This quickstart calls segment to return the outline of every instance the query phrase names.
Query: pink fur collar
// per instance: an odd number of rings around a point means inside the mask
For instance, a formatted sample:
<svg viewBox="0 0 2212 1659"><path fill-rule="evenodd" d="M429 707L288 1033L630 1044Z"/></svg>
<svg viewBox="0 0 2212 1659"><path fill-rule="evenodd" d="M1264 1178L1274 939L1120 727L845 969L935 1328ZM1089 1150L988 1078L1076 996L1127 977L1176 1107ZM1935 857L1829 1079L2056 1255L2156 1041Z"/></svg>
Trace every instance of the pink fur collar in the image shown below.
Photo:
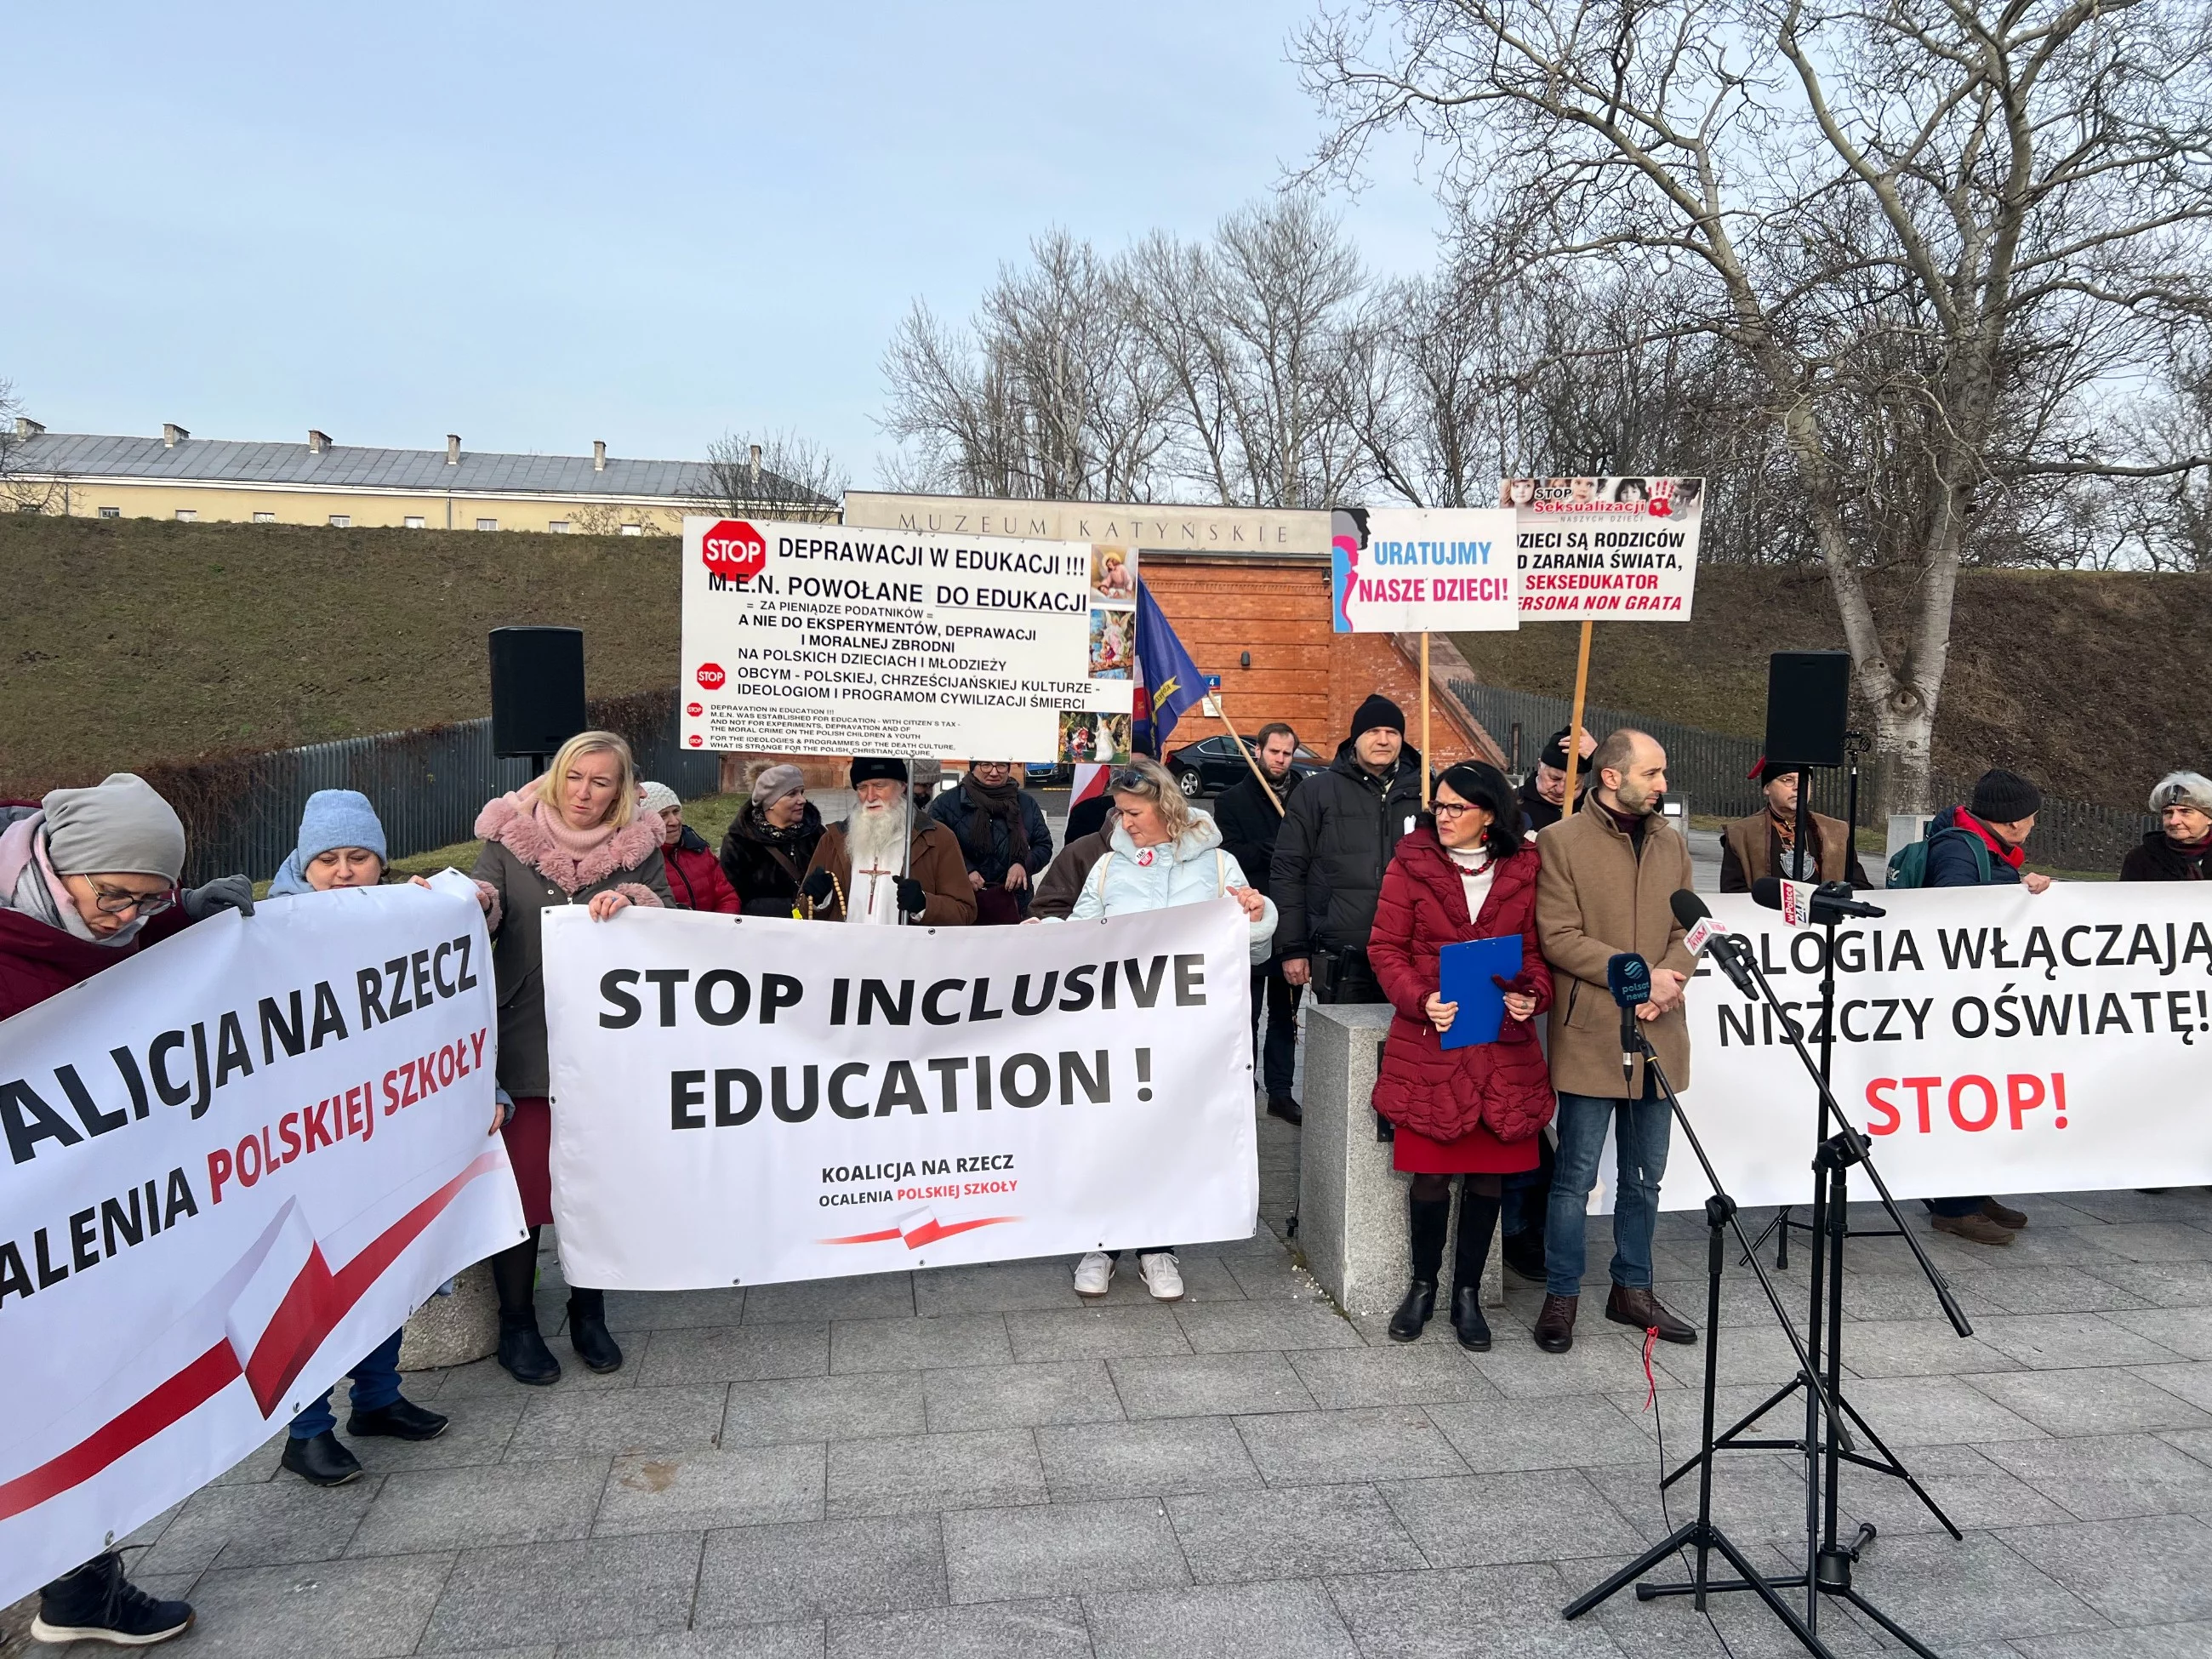
<svg viewBox="0 0 2212 1659"><path fill-rule="evenodd" d="M481 839L498 842L564 891L573 894L620 871L635 869L660 846L660 827L657 820L641 817L618 830L596 832L595 837L580 836L559 822L535 797L533 786L491 800L480 814L474 829Z"/></svg>

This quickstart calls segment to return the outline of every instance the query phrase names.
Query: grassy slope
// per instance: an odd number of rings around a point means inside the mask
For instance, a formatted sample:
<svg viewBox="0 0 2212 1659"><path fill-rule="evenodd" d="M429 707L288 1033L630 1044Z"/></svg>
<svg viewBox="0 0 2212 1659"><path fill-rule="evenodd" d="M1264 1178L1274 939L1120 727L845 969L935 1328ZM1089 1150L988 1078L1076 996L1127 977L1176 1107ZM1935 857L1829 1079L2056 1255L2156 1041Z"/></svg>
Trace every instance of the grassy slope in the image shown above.
<svg viewBox="0 0 2212 1659"><path fill-rule="evenodd" d="M586 629L588 691L596 697L665 686L673 682L679 641L674 538L604 538L9 517L0 518L0 611L8 620L0 665L0 794L26 794L159 758L181 760L480 717L489 712L486 631L506 623L568 623Z"/></svg>
<svg viewBox="0 0 2212 1659"><path fill-rule="evenodd" d="M30 793L156 759L179 760L477 717L488 712L485 632L505 623L563 623L586 629L589 689L595 697L666 686L675 673L679 634L676 540L26 518L0 515L0 796ZM2001 761L2032 773L2058 794L2129 806L2170 765L2212 766L2201 690L2212 673L2212 577L1971 573L1962 581L1950 675L1937 732L1940 769L1969 774ZM1610 623L1596 631L1593 701L1753 736L1761 730L1767 653L1842 644L1826 580L1817 572L1713 567L1701 573L1696 616L1689 624ZM1546 623L1512 634L1460 636L1479 679L1564 696L1571 690L1575 627Z"/></svg>
<svg viewBox="0 0 2212 1659"><path fill-rule="evenodd" d="M2212 670L2212 576L1970 571L1961 578L1948 680L1937 721L1937 769L1970 776L1998 763L2035 775L2054 794L2138 810L2151 782L2172 767L2212 765L2212 726L2195 690ZM1589 693L1591 702L1753 737L1763 732L1767 654L1776 649L1841 647L1844 641L1825 575L1811 570L1711 567L1700 571L1694 617L1686 624L1614 623L1595 629ZM1571 696L1577 628L1544 623L1511 633L1455 636L1478 680L1522 690ZM1877 596L1878 615L1895 615L1895 596Z"/></svg>

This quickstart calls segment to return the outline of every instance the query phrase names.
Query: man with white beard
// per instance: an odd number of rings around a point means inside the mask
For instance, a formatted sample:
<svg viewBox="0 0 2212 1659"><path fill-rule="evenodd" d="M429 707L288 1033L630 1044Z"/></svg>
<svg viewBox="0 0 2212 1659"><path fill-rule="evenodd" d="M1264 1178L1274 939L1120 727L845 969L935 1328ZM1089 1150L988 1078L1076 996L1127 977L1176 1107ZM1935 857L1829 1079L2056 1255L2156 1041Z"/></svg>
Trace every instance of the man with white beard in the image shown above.
<svg viewBox="0 0 2212 1659"><path fill-rule="evenodd" d="M961 926L975 922L976 904L957 839L941 823L913 810L906 762L896 758L858 757L851 764L851 783L859 799L850 818L823 831L801 890L814 919L889 925Z"/></svg>

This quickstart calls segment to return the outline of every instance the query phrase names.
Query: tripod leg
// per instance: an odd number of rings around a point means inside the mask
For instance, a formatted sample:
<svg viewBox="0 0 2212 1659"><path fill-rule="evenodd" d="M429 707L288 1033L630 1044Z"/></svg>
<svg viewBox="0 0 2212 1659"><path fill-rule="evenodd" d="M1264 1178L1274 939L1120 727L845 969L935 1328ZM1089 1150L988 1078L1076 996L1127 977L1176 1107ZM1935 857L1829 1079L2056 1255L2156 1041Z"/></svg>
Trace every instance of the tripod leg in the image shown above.
<svg viewBox="0 0 2212 1659"><path fill-rule="evenodd" d="M1920 1659L1941 1659L1939 1656L1905 1629L1886 1615L1855 1590L1847 1589L1841 1592L1851 1605L1867 1616Z"/></svg>
<svg viewBox="0 0 2212 1659"><path fill-rule="evenodd" d="M1613 1595L1671 1556L1685 1544L1698 1540L1698 1522L1687 1522L1668 1537L1566 1605L1562 1611L1563 1619L1573 1620Z"/></svg>
<svg viewBox="0 0 2212 1659"><path fill-rule="evenodd" d="M1753 1568L1748 1560L1726 1535L1714 1529L1712 1543L1735 1568L1747 1583L1755 1590L1808 1650L1826 1659L1832 1659L1831 1653L1812 1626L1781 1598L1773 1587Z"/></svg>
<svg viewBox="0 0 2212 1659"><path fill-rule="evenodd" d="M1837 1399L1843 1410L1885 1462L1887 1472L1903 1480L1923 1504L1955 1540L1962 1540L1963 1534L1944 1511L1923 1487L1912 1474L1887 1447L1847 1398L1838 1395Z"/></svg>

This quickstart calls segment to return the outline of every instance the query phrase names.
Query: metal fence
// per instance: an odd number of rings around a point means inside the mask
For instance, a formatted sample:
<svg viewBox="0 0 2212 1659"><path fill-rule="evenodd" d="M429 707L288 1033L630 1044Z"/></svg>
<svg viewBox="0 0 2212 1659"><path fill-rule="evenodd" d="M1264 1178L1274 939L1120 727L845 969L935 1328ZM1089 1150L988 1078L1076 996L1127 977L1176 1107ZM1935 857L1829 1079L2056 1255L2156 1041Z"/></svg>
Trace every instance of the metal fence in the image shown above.
<svg viewBox="0 0 2212 1659"><path fill-rule="evenodd" d="M1758 781L1748 775L1761 755L1759 742L1614 709L1586 705L1583 725L1599 736L1626 724L1650 732L1668 750L1670 789L1700 816L1738 817L1758 811L1764 805ZM2090 803L2046 797L2029 845L2030 858L2047 867L2088 872L2116 870L2123 856L2156 825L2149 817ZM1550 735L1569 723L1571 699L1486 686L1454 678L1449 689L1470 714L1485 726L1520 769L1528 769ZM1825 770L1815 773L1812 802L1817 810L1841 817L1848 809L1845 774ZM1863 764L1860 790L1860 825L1880 830L1874 804L1880 799L1881 758L1872 756ZM1964 802L1971 797L1974 780L1937 774L1930 779L1930 799L1940 805Z"/></svg>
<svg viewBox="0 0 2212 1659"><path fill-rule="evenodd" d="M490 798L519 787L534 775L531 760L494 757L489 719L425 729L334 741L198 766L149 769L150 778L179 808L189 830L188 882L238 871L260 880L273 873L295 843L301 813L308 795L322 788L351 788L368 795L384 823L390 856L402 858L472 839L474 821ZM719 785L720 756L679 746L674 691L594 704L589 718L630 740L642 776L665 782L687 799L713 793Z"/></svg>

